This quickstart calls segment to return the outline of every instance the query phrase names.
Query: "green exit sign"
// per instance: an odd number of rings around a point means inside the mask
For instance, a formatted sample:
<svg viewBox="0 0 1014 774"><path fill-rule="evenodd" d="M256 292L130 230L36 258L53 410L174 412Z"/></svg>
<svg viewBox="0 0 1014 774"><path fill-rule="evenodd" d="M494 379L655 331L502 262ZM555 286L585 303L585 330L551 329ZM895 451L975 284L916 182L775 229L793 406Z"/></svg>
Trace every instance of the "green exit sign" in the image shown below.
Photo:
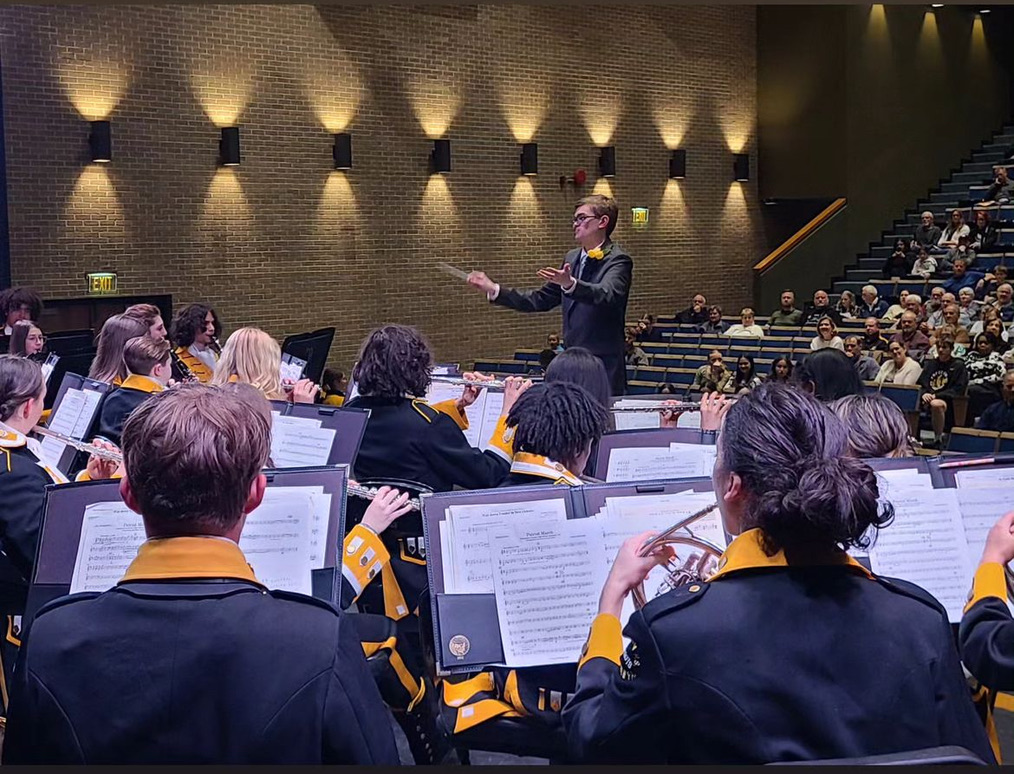
<svg viewBox="0 0 1014 774"><path fill-rule="evenodd" d="M632 225L636 228L643 228L647 226L649 222L649 208L645 207L634 207L632 210Z"/></svg>

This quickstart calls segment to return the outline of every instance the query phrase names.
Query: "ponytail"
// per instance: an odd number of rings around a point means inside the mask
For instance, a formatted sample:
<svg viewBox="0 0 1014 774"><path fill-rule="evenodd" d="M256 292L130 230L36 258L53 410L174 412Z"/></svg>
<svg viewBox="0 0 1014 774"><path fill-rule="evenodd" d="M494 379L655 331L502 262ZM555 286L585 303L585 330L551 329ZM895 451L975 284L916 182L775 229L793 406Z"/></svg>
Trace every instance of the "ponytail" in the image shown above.
<svg viewBox="0 0 1014 774"><path fill-rule="evenodd" d="M13 355L0 355L0 421L6 422L26 400L40 397L43 391L44 383L41 367L33 361Z"/></svg>

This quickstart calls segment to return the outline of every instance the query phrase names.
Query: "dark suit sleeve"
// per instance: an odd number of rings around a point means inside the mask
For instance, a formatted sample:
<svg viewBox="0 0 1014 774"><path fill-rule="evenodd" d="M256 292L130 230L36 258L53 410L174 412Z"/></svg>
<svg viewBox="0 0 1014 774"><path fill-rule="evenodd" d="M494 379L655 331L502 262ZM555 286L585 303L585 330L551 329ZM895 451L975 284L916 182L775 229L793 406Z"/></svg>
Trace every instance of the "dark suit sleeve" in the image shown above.
<svg viewBox="0 0 1014 774"><path fill-rule="evenodd" d="M541 312L548 311L560 305L562 298L562 292L560 286L552 283L547 283L540 288L528 291L522 291L501 286L500 291L492 303L523 312Z"/></svg>
<svg viewBox="0 0 1014 774"><path fill-rule="evenodd" d="M438 412L432 424L432 432L427 434L425 452L432 467L442 478L466 489L480 489L497 487L509 471L510 463L491 451L482 451L470 446L462 431L449 416Z"/></svg>
<svg viewBox="0 0 1014 774"><path fill-rule="evenodd" d="M343 615L339 620L338 642L323 711L323 741L322 764L399 765L399 757L392 730L390 713L382 701L377 687L367 667L361 646L347 617Z"/></svg>
<svg viewBox="0 0 1014 774"><path fill-rule="evenodd" d="M606 269L599 282L588 282L577 280L576 288L569 294L573 301L595 305L602 304L608 305L621 301L627 297L631 283L632 271L632 259L626 255L621 255L616 257Z"/></svg>
<svg viewBox="0 0 1014 774"><path fill-rule="evenodd" d="M994 690L1014 691L1014 620L1005 602L997 597L986 597L973 604L964 614L960 624L959 637L962 659L966 667L979 682Z"/></svg>
<svg viewBox="0 0 1014 774"><path fill-rule="evenodd" d="M20 465L12 460L11 469L7 471L0 467L0 489L5 517L0 522L4 551L17 569L27 580L34 563L43 510L46 485L52 482L44 470L39 466L23 461ZM4 462L0 456L0 465Z"/></svg>

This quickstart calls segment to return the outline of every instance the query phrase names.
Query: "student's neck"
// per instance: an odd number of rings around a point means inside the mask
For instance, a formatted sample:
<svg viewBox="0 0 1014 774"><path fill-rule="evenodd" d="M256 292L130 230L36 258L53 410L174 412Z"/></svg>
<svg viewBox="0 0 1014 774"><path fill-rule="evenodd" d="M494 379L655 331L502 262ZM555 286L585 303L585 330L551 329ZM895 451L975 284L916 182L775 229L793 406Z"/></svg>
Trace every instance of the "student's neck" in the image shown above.
<svg viewBox="0 0 1014 774"><path fill-rule="evenodd" d="M604 246L606 242L606 237L594 237L581 243L582 248L587 252L591 250L600 248Z"/></svg>
<svg viewBox="0 0 1014 774"><path fill-rule="evenodd" d="M3 422L7 427L23 435L27 435L35 425L34 423L30 423L26 418L19 418L11 417Z"/></svg>
<svg viewBox="0 0 1014 774"><path fill-rule="evenodd" d="M199 351L204 351L208 349L210 345L202 344L195 339L192 345Z"/></svg>

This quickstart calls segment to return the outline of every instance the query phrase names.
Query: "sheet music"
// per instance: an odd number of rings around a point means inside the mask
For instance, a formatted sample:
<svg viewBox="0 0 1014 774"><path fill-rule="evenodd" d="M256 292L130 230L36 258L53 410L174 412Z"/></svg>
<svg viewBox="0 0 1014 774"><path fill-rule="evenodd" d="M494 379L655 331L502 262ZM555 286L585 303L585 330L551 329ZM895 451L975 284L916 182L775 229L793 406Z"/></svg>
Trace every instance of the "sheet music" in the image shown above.
<svg viewBox="0 0 1014 774"><path fill-rule="evenodd" d="M659 412L620 412L613 412L614 422L616 430L648 429L660 428L661 416Z"/></svg>
<svg viewBox="0 0 1014 774"><path fill-rule="evenodd" d="M462 430L470 446L476 447L480 446L480 433L482 426L486 399L488 394L488 390L481 390L475 402L467 407L465 411L469 425L468 430ZM464 388L460 385L450 384L439 382L432 382L426 397L426 402L431 405L449 400L456 400L461 397Z"/></svg>
<svg viewBox="0 0 1014 774"><path fill-rule="evenodd" d="M715 455L715 447L704 445L677 443L672 443L667 447L643 447L615 448L610 451L606 478L607 483L618 482L687 478L710 476L714 467Z"/></svg>
<svg viewBox="0 0 1014 774"><path fill-rule="evenodd" d="M48 385L51 376L60 358L54 353L50 353L45 362L41 366L42 371L45 383Z"/></svg>
<svg viewBox="0 0 1014 774"><path fill-rule="evenodd" d="M606 575L602 561L602 532L593 519L574 519L554 524L549 523L513 525L506 529L490 531L490 544L493 557L493 577L505 662L506 666L515 667L571 663L577 662L598 608L598 600Z"/></svg>
<svg viewBox="0 0 1014 774"><path fill-rule="evenodd" d="M283 416L278 412L272 411L271 459L275 468L285 468L319 466L326 465L337 433L334 429L323 427L321 420L292 416Z"/></svg>
<svg viewBox="0 0 1014 774"><path fill-rule="evenodd" d="M76 388L70 388L65 391L58 408L50 418L48 428L58 433L82 440L92 424L102 393L94 390L84 390ZM53 467L57 466L64 451L68 447L62 442L48 436L41 441L42 459Z"/></svg>
<svg viewBox="0 0 1014 774"><path fill-rule="evenodd" d="M490 440L498 422L503 412L504 393L500 392L487 391L481 426L478 435L478 444L479 448L483 448Z"/></svg>
<svg viewBox="0 0 1014 774"><path fill-rule="evenodd" d="M543 524L561 523L567 520L566 502L561 498L513 503L498 503L451 506L447 508L446 521L448 526L449 562L454 571L451 586L444 589L446 593L493 593L492 564L488 531L508 524L534 521ZM448 562L448 556L444 555L445 567Z"/></svg>
<svg viewBox="0 0 1014 774"><path fill-rule="evenodd" d="M283 382L289 380L294 383L303 378L304 369L307 364L305 360L286 355L283 355L283 359L280 365L280 377ZM288 357L288 360L284 359Z"/></svg>
<svg viewBox="0 0 1014 774"><path fill-rule="evenodd" d="M951 623L959 623L973 573L968 544L959 509L957 491L952 489L912 488L892 491L891 498L896 514L894 522L879 532L870 553L871 566L875 574L911 581L929 592L946 608Z"/></svg>
<svg viewBox="0 0 1014 774"><path fill-rule="evenodd" d="M141 516L130 509L122 501L90 503L83 513L81 534L70 589L71 594L89 591L104 591L116 585L137 554L139 546L147 539Z"/></svg>
<svg viewBox="0 0 1014 774"><path fill-rule="evenodd" d="M311 526L315 520L312 514L314 507L310 494L294 488L281 487L267 490L262 504L248 516L238 543L260 582L268 588L281 589L310 595L312 591L311 575L313 550L311 539ZM321 553L318 540L317 550Z"/></svg>
<svg viewBox="0 0 1014 774"><path fill-rule="evenodd" d="M968 545L970 561L977 565L985 546L986 538L993 525L1004 515L1012 510L1012 492L1009 487L1003 488L998 487L986 488L973 487L956 490L959 507Z"/></svg>
<svg viewBox="0 0 1014 774"><path fill-rule="evenodd" d="M981 470L959 470L955 475L955 486L960 489L975 488L992 488L1004 485L1009 487L1014 486L1014 467L1006 467Z"/></svg>

